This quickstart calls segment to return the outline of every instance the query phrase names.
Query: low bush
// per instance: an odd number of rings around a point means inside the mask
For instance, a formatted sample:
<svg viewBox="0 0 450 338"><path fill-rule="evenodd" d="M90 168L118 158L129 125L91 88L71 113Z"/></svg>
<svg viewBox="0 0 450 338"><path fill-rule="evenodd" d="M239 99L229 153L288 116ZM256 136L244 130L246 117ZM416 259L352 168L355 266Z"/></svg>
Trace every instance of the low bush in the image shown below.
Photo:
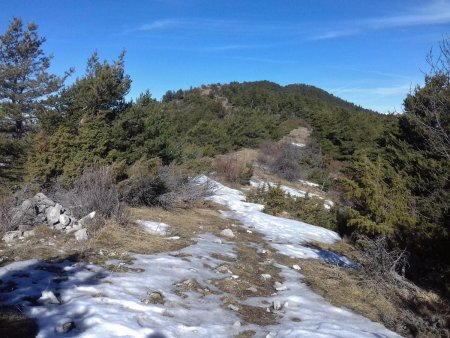
<svg viewBox="0 0 450 338"><path fill-rule="evenodd" d="M193 178L184 174L173 166L165 166L160 168L156 176L151 173L134 176L120 183L120 191L121 199L132 206L159 206L166 209L172 209L178 207L189 207L201 201L206 197L211 195L212 191L211 186L198 184Z"/></svg>
<svg viewBox="0 0 450 338"><path fill-rule="evenodd" d="M301 178L301 172L299 162L301 158L301 152L300 148L287 142L277 143L271 141L261 144L260 147L258 157L259 163L278 176L291 181Z"/></svg>
<svg viewBox="0 0 450 338"><path fill-rule="evenodd" d="M80 177L75 180L72 189L67 190L57 184L53 185L48 191L48 195L54 200L67 207L72 211L74 216L78 218L84 217L91 212L96 211L98 217L107 218L112 218L116 216L120 209L119 196L115 182L115 173L112 166L93 165L84 169Z"/></svg>

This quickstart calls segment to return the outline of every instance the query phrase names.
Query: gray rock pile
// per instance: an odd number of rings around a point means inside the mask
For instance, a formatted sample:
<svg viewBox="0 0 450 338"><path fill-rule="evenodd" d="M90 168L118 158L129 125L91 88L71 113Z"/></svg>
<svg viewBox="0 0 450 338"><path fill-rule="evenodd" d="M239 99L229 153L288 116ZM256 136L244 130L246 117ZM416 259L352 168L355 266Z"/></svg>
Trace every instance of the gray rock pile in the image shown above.
<svg viewBox="0 0 450 338"><path fill-rule="evenodd" d="M16 230L7 232L3 237L4 242L11 242L19 238L33 235L33 227L37 225L46 225L54 229L64 231L68 233L75 232L77 240L83 241L87 239L87 233L83 226L86 225L87 221L95 216L95 211L79 220L72 215L71 211L60 204L55 202L42 193L38 193L31 198L24 200L18 207L14 208L12 215L11 222Z"/></svg>

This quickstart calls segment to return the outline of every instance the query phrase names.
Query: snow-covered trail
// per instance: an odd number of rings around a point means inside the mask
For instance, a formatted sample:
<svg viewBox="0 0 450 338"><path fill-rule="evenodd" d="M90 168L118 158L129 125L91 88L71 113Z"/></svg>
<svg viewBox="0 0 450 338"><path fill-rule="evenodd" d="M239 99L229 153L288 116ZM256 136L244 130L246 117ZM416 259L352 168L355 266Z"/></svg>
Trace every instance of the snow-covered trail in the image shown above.
<svg viewBox="0 0 450 338"><path fill-rule="evenodd" d="M26 314L37 320L40 329L38 337L233 337L245 331L253 331L257 337L398 337L379 323L373 322L348 310L335 307L313 292L303 283L301 273L290 267L274 263L279 269L283 282L277 286L277 292L269 297L249 297L245 299L235 299L237 304L266 308L275 301L283 304L277 313L277 324L261 326L244 322L236 308L225 306L224 298L236 297L217 288L214 280L228 279L239 281L240 277L218 267L238 258L236 251L237 243L218 238L211 234L202 234L197 239L197 243L176 252L167 252L149 255L133 255L134 261L130 266L116 260L109 263L131 269L125 272L111 272L92 264L65 262L54 264L31 261L16 262L0 268L1 287L10 284L13 291L0 292L0 304L22 305ZM271 216L261 212L262 205L245 202L245 197L241 192L216 183L217 190L211 200L226 206L231 210L221 213L226 217L239 220L247 229L262 233L270 245L281 253L298 258L319 258L327 260L327 253L304 246L308 241L314 240L329 243L340 239L337 234L329 230L304 223ZM54 304L37 300L43 291L52 291L62 303ZM68 322L74 322L75 328L66 333L57 333L58 328ZM333 263L352 264L346 258L337 255L328 257ZM154 304L150 301L152 294L163 295L163 300ZM247 245L254 246L258 244L252 242Z"/></svg>

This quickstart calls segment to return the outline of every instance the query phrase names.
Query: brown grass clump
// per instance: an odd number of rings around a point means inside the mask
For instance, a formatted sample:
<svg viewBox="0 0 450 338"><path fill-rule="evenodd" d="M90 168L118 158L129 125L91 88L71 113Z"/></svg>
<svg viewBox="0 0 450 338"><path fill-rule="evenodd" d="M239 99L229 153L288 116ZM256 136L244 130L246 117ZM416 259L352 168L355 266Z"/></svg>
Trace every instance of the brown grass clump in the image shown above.
<svg viewBox="0 0 450 338"><path fill-rule="evenodd" d="M216 171L220 178L224 179L226 182L242 184L243 185L248 185L251 178L253 174L253 167L252 163L244 161L238 157L236 153L231 153L224 155L220 155L215 158L214 163Z"/></svg>
<svg viewBox="0 0 450 338"><path fill-rule="evenodd" d="M205 208L179 209L170 211L157 207L151 208L132 208L131 213L135 219L149 220L154 221L163 222L170 225L171 227L172 234L179 236L183 240L190 240L199 234L208 232L217 235L219 234L221 230L231 227L232 223L231 221L221 217L216 210Z"/></svg>
<svg viewBox="0 0 450 338"><path fill-rule="evenodd" d="M125 228L113 222L107 222L103 227L91 233L91 238L89 244L90 250L97 250L101 249L118 253L127 253L129 252L147 254L168 251L177 250L190 244L190 241L182 240L176 241L147 233L142 227L136 224L130 225Z"/></svg>
<svg viewBox="0 0 450 338"><path fill-rule="evenodd" d="M278 320L278 315L271 312L268 312L266 307L259 307L242 304L228 297L224 299L224 306L228 308L232 307L237 309L237 312L244 321L248 323L262 326L273 325L277 324Z"/></svg>

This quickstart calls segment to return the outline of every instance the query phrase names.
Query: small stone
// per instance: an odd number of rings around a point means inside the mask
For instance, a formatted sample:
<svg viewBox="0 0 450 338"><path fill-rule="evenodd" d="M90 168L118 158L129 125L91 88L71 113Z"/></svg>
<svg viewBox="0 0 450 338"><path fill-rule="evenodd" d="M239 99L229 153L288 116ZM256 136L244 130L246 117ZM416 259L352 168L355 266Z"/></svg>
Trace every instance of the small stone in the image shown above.
<svg viewBox="0 0 450 338"><path fill-rule="evenodd" d="M296 264L292 266L293 269L298 271L301 270L300 266Z"/></svg>
<svg viewBox="0 0 450 338"><path fill-rule="evenodd" d="M35 217L34 222L36 224L43 224L47 223L47 221L45 213L40 213Z"/></svg>
<svg viewBox="0 0 450 338"><path fill-rule="evenodd" d="M250 230L246 230L247 233L251 234L254 233Z"/></svg>
<svg viewBox="0 0 450 338"><path fill-rule="evenodd" d="M59 222L59 216L60 218L62 208L60 204L56 204L55 206L47 208L45 212L47 220L48 225L51 226L52 226Z"/></svg>
<svg viewBox="0 0 450 338"><path fill-rule="evenodd" d="M96 214L96 212L94 211L90 213L79 220L78 222L83 226L87 225L95 216Z"/></svg>
<svg viewBox="0 0 450 338"><path fill-rule="evenodd" d="M76 327L74 322L70 320L68 321L62 322L57 325L55 329L56 332L62 334L67 333L74 329Z"/></svg>
<svg viewBox="0 0 450 338"><path fill-rule="evenodd" d="M278 300L274 300L272 304L272 309L276 311L280 310L281 308L281 302Z"/></svg>
<svg viewBox="0 0 450 338"><path fill-rule="evenodd" d="M266 335L266 338L273 338L277 336L277 333L272 331L270 332L268 332L270 333Z"/></svg>
<svg viewBox="0 0 450 338"><path fill-rule="evenodd" d="M237 275L232 275L232 277L231 275L232 279L239 279L239 276Z"/></svg>
<svg viewBox="0 0 450 338"><path fill-rule="evenodd" d="M88 236L87 231L84 227L83 229L77 230L74 235L77 241L82 242L88 240Z"/></svg>
<svg viewBox="0 0 450 338"><path fill-rule="evenodd" d="M60 302L52 291L47 290L43 290L42 293L41 297L38 300L39 303L44 304L60 304Z"/></svg>
<svg viewBox="0 0 450 338"><path fill-rule="evenodd" d="M220 233L222 236L230 238L234 238L235 236L232 230L227 228L227 229L222 230Z"/></svg>
<svg viewBox="0 0 450 338"><path fill-rule="evenodd" d="M272 276L269 274L261 274L260 276L262 280L266 281L267 280L271 279Z"/></svg>
<svg viewBox="0 0 450 338"><path fill-rule="evenodd" d="M35 235L35 230L27 230L29 231L24 231L22 235L25 238L31 237Z"/></svg>
<svg viewBox="0 0 450 338"><path fill-rule="evenodd" d="M239 307L235 305L231 304L229 304L228 307L229 308L232 310L237 312L238 310L239 312Z"/></svg>
<svg viewBox="0 0 450 338"><path fill-rule="evenodd" d="M37 205L42 205L46 207L51 206L49 207L55 206L55 202L50 199L45 195L42 193L37 193L33 198L33 199Z"/></svg>
<svg viewBox="0 0 450 338"><path fill-rule="evenodd" d="M66 228L65 227L64 224L60 223L58 223L54 225L54 229L58 230L62 230Z"/></svg>
<svg viewBox="0 0 450 338"><path fill-rule="evenodd" d="M59 216L59 223L64 227L69 226L71 222L71 218L65 214L63 214Z"/></svg>
<svg viewBox="0 0 450 338"><path fill-rule="evenodd" d="M222 244L222 240L220 238L216 238L215 240L214 238L214 243L221 244Z"/></svg>
<svg viewBox="0 0 450 338"><path fill-rule="evenodd" d="M18 230L14 231L9 231L5 233L5 235L1 239L7 243L9 243L13 242L18 239L22 236L22 231Z"/></svg>
<svg viewBox="0 0 450 338"><path fill-rule="evenodd" d="M278 291L283 291L287 290L287 287L281 283L277 282L275 282L275 289Z"/></svg>
<svg viewBox="0 0 450 338"><path fill-rule="evenodd" d="M237 322L233 323L233 327L236 328L240 328L241 327L241 323L239 321L235 321Z"/></svg>

